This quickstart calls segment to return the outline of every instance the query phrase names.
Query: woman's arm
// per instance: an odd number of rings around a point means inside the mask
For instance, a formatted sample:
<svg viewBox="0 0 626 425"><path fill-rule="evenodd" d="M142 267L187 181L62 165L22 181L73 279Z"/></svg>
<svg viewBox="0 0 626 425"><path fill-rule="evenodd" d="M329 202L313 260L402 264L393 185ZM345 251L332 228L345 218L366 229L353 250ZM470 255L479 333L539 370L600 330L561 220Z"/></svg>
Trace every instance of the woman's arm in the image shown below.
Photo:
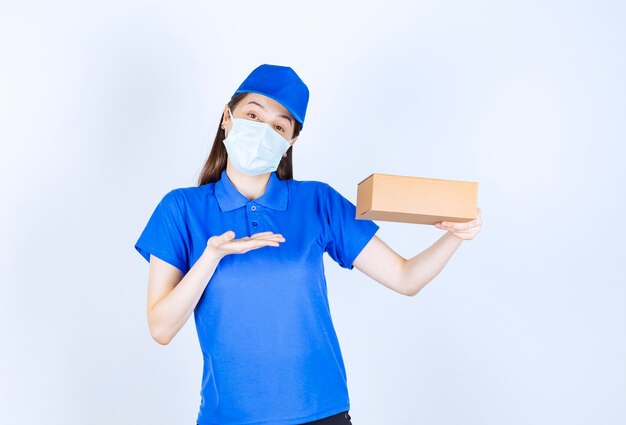
<svg viewBox="0 0 626 425"><path fill-rule="evenodd" d="M151 254L150 258L147 313L150 333L154 340L163 345L167 345L184 325L195 308L198 302L221 260L225 255L234 254L242 254L250 250L270 246L276 247L286 239L280 234L275 234L271 232L263 232L237 239L233 239L235 235L231 230L219 236L213 236L208 240L206 249L184 277L179 269L160 259Z"/></svg>
<svg viewBox="0 0 626 425"><path fill-rule="evenodd" d="M150 259L148 286L148 302L147 311L149 328L152 338L160 344L165 345L169 343L187 321L211 278L220 260L217 256L211 255L210 250L206 250L184 277L179 269L151 254Z"/></svg>
<svg viewBox="0 0 626 425"><path fill-rule="evenodd" d="M444 222L436 227L449 230L443 236L427 249L408 260L401 256L376 236L372 238L352 263L355 267L376 281L402 295L414 296L436 276L437 276L460 245L463 240L473 239L480 230L482 222L479 208L477 219L465 223Z"/></svg>

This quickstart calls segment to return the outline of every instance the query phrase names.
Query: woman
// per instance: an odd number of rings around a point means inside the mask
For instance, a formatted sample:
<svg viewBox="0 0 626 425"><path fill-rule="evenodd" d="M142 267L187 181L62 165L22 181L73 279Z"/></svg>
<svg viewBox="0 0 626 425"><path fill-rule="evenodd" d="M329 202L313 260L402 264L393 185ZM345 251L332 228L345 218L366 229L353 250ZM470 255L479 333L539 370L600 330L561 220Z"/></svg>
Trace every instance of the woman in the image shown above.
<svg viewBox="0 0 626 425"><path fill-rule="evenodd" d="M436 226L449 232L418 256L405 260L375 235L379 226L372 221L355 219L355 206L325 182L293 180L291 152L304 123L309 96L308 88L291 68L267 64L257 67L238 88L225 108L214 143L197 186L173 189L161 199L134 248L149 262L148 319L151 335L160 344L168 344L193 312L204 361L198 425L245 425L351 424L346 372L329 309L323 263L324 251L345 269L357 269L399 294L413 296L437 275L463 240L471 239L480 231L481 217L467 223L440 223Z"/></svg>

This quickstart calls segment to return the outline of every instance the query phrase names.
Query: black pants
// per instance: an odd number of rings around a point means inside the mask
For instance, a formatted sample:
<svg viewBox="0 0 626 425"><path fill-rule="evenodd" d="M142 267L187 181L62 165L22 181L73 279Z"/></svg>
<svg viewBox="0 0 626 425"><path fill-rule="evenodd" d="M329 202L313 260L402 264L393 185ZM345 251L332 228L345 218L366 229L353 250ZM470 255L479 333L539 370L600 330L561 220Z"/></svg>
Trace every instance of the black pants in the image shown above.
<svg viewBox="0 0 626 425"><path fill-rule="evenodd" d="M351 418L347 410L334 415L324 418L306 423L300 425L352 425Z"/></svg>
<svg viewBox="0 0 626 425"><path fill-rule="evenodd" d="M351 418L347 410L334 415L328 417L313 421L305 423L299 425L352 425Z"/></svg>

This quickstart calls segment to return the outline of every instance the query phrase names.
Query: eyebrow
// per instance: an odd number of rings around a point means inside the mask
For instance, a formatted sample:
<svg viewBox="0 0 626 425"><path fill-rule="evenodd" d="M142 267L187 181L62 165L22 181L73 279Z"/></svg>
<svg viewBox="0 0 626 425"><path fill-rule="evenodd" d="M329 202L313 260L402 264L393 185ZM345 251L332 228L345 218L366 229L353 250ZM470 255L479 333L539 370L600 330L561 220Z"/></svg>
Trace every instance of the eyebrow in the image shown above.
<svg viewBox="0 0 626 425"><path fill-rule="evenodd" d="M278 116L281 117L282 117L288 120L291 126L292 125L293 127L293 121L289 116L282 114ZM247 103L250 104L254 104L258 106L264 110L266 109L264 106L254 101L251 101Z"/></svg>

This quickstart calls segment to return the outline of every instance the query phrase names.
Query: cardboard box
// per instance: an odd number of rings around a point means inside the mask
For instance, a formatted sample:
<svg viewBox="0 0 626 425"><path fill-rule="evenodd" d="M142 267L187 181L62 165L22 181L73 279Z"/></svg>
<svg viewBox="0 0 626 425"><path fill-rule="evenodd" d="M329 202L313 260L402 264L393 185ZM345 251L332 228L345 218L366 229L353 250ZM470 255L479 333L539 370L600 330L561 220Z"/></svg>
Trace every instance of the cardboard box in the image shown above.
<svg viewBox="0 0 626 425"><path fill-rule="evenodd" d="M477 204L478 182L472 182L374 173L357 184L357 200L356 219L364 219L422 224L434 224L442 221L463 222L471 221L477 217Z"/></svg>

